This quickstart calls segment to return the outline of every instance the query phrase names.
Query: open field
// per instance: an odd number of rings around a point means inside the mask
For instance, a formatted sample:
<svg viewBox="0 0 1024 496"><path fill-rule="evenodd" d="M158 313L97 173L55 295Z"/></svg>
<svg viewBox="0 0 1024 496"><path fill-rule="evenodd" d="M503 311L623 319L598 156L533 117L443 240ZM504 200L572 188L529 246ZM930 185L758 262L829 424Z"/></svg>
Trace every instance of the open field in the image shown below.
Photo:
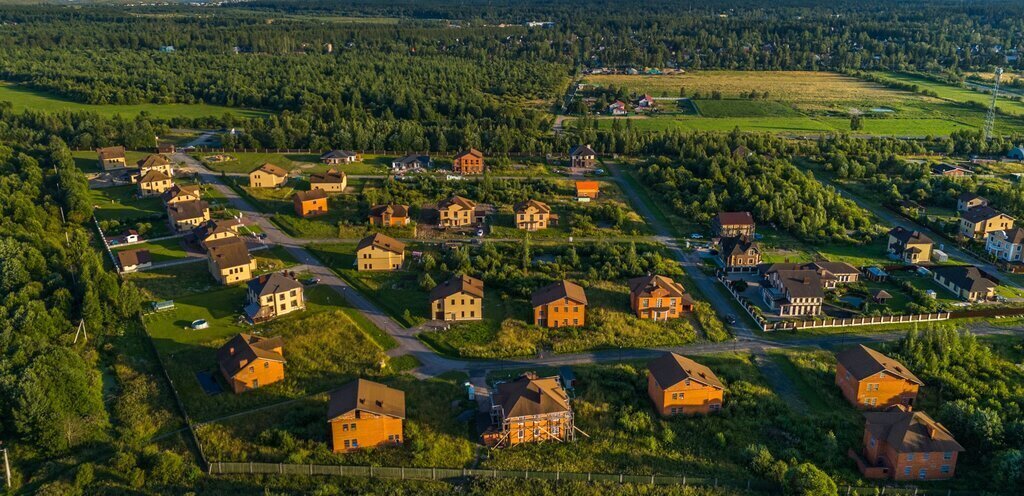
<svg viewBox="0 0 1024 496"><path fill-rule="evenodd" d="M685 115L675 111L676 104L664 103L662 114L629 116L628 123L634 129L645 131L679 130L696 131L729 131L739 126L740 130L794 134L832 132L850 132L850 113L861 112L863 128L857 134L908 136L943 135L962 129L980 129L984 120L984 110L964 103L987 101L987 95L950 85L944 85L917 78L910 82L938 92L938 98L896 89L835 73L796 71L707 71L678 75L592 75L585 78L585 82L601 86L615 86L631 92L677 97L682 89L699 110L699 115ZM1005 118L996 122L997 131L1007 133L1024 130L1024 120ZM609 129L614 118L601 117L598 126ZM1024 109L1024 104L1006 100L1003 107ZM760 95L755 100L742 96L752 91ZM720 93L722 99L710 99L712 91Z"/></svg>
<svg viewBox="0 0 1024 496"><path fill-rule="evenodd" d="M987 108L991 102L991 95L977 91L938 82L912 74L889 72L880 72L874 74L891 80L916 85L922 89L935 92L939 98L956 102L979 104ZM1024 114L1024 102L1013 101L1005 98L998 98L996 107L1003 112L1018 115Z"/></svg>
<svg viewBox="0 0 1024 496"><path fill-rule="evenodd" d="M30 109L54 112L59 111L78 111L93 112L105 117L120 115L131 118L143 111L158 119L219 117L227 114L248 118L265 117L269 112L258 110L234 108L216 105L196 104L153 104L115 105L111 104L93 105L71 101L49 93L10 83L0 83L0 101L10 101L16 111L22 111Z"/></svg>
<svg viewBox="0 0 1024 496"><path fill-rule="evenodd" d="M332 166L320 163L319 154L285 153L229 152L221 153L197 153L192 156L202 161L212 170L219 172L236 173L247 173L261 165L268 162L290 171L297 169L302 173L321 172L333 167L348 174L386 174L393 158L389 156L371 155L364 155L362 162ZM226 155L233 159L225 161L209 161L204 158L216 155Z"/></svg>
<svg viewBox="0 0 1024 496"><path fill-rule="evenodd" d="M112 248L115 254L119 251L142 249L149 250L153 263L157 263L185 258L188 256L184 246L182 238L170 238L157 241L140 243L129 245L118 246Z"/></svg>
<svg viewBox="0 0 1024 496"><path fill-rule="evenodd" d="M90 190L91 197L95 210L95 214L98 220L136 221L143 220L157 222L166 214L160 196L154 196L141 198L137 197L139 187L135 185L126 185Z"/></svg>

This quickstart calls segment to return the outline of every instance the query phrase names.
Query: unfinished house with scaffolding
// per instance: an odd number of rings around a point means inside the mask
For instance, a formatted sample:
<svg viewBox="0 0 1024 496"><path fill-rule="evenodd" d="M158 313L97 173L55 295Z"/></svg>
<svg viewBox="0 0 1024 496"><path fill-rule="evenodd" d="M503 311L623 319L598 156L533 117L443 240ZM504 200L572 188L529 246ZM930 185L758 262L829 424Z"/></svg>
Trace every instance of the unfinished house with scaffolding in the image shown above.
<svg viewBox="0 0 1024 496"><path fill-rule="evenodd" d="M493 448L513 446L521 443L542 442L566 442L573 441L577 433L586 434L576 428L569 397L557 376L540 378L534 373L530 372L523 375L514 381L500 384L492 389L490 414L492 424L483 434L484 444Z"/></svg>

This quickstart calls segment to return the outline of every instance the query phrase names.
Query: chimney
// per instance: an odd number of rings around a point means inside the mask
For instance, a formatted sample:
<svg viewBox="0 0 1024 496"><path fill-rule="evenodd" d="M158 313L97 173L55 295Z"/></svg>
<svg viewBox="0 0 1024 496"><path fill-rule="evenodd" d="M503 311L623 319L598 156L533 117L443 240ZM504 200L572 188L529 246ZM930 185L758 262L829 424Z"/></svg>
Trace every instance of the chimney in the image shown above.
<svg viewBox="0 0 1024 496"><path fill-rule="evenodd" d="M928 428L929 434L929 438L931 439L935 439L938 432L938 429L934 426L929 426Z"/></svg>
<svg viewBox="0 0 1024 496"><path fill-rule="evenodd" d="M810 280L808 276L804 276L803 280L803 284L810 284Z"/></svg>

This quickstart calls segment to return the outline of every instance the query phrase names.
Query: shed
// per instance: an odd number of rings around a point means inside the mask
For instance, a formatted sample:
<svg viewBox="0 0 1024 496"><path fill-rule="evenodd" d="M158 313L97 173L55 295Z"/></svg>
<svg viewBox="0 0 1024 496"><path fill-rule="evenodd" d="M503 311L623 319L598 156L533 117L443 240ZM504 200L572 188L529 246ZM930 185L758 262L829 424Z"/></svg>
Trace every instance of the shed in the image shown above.
<svg viewBox="0 0 1024 496"><path fill-rule="evenodd" d="M563 386L567 390L573 390L575 386L576 380L575 375L573 369L569 366L563 366L559 368L559 377Z"/></svg>
<svg viewBox="0 0 1024 496"><path fill-rule="evenodd" d="M892 295L883 289L880 289L872 292L872 299L877 303L883 304L892 298Z"/></svg>
<svg viewBox="0 0 1024 496"><path fill-rule="evenodd" d="M890 275L880 267L872 266L865 269L867 278L872 281L879 282L885 281Z"/></svg>
<svg viewBox="0 0 1024 496"><path fill-rule="evenodd" d="M152 302L152 311L159 311L170 310L175 308L175 304L173 300L166 300L164 301Z"/></svg>

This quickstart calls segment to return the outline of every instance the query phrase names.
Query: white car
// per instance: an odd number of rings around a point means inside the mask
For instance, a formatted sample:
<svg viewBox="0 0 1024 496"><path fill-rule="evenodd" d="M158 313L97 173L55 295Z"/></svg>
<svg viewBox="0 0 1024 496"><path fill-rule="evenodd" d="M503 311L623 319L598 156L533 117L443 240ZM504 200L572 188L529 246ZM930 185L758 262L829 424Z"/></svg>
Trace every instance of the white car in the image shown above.
<svg viewBox="0 0 1024 496"><path fill-rule="evenodd" d="M690 236L691 239L701 239L703 236L701 234L697 233L692 233Z"/></svg>

